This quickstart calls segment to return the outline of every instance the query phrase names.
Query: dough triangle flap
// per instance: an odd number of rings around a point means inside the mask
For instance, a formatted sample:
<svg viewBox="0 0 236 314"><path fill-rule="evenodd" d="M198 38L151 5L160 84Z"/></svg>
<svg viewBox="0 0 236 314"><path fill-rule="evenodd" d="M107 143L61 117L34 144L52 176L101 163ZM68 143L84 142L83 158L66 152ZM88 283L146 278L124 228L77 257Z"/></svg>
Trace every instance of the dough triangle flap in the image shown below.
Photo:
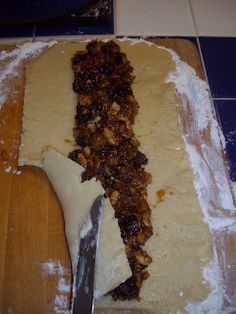
<svg viewBox="0 0 236 314"><path fill-rule="evenodd" d="M52 149L48 149L44 155L43 164L43 168L49 179L54 189L62 207L65 223L65 230L72 263L73 272L74 276L77 265L77 260L80 238L80 234L89 216L89 210L94 200L97 196L105 193L99 181L93 179L81 183L81 175L84 169L79 165L73 161ZM116 287L122 282L131 276L131 270L127 259L124 245L120 234L120 230L116 219L114 216L114 210L111 205L109 199L105 199L103 212L103 216L100 231L100 239L97 256L95 278L95 297L97 298L105 294Z"/></svg>

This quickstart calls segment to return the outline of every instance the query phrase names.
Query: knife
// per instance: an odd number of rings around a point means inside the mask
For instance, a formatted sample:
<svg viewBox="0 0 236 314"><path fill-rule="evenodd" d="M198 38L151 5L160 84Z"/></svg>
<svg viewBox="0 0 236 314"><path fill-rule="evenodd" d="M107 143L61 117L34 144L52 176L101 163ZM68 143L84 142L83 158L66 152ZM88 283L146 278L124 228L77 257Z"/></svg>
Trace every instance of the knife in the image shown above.
<svg viewBox="0 0 236 314"><path fill-rule="evenodd" d="M92 314L94 310L94 277L95 271L96 253L99 240L99 230L102 214L104 199L103 195L99 195L95 200L90 209L91 227L85 235L81 238L79 248L79 252L76 276L75 281L75 296L73 301L72 310L72 314Z"/></svg>

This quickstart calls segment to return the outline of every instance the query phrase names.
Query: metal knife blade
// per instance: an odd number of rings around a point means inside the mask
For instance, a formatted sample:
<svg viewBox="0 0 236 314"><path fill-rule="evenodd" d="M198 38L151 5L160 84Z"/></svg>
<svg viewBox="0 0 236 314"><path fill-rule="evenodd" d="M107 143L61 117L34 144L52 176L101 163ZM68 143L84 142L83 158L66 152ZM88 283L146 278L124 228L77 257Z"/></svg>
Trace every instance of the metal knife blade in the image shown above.
<svg viewBox="0 0 236 314"><path fill-rule="evenodd" d="M99 237L99 228L101 220L104 197L100 194L95 200L93 204L90 209L90 215L92 226L86 234L81 238L79 248L79 254L76 277L75 280L75 295L73 304L72 309L72 314L92 314L94 310L94 281L95 267L97 246Z"/></svg>

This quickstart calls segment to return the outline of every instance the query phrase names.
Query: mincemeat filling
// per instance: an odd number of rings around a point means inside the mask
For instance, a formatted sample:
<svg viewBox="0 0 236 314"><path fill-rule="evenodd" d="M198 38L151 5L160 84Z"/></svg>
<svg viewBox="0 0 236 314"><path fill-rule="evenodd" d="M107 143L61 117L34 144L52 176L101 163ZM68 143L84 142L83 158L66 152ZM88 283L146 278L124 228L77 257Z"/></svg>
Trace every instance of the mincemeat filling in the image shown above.
<svg viewBox="0 0 236 314"><path fill-rule="evenodd" d="M147 201L147 186L150 182L151 176L144 168L148 161L147 157L138 150L140 144L135 135L132 128L139 106L133 94L132 83L134 79L132 67L127 59L126 54L120 51L120 47L114 42L91 41L87 46L85 51L80 51L75 54L72 60L72 66L74 73L73 89L78 95L77 113L75 118L76 122L74 133L78 148L69 154L70 158L85 168L82 177L83 181L96 177L102 184L115 211L115 216L118 220L122 238L125 245L127 255L133 276L110 292L114 300L123 300L140 299L139 294L142 283L149 275L145 269L153 259L141 248L153 232L150 219L151 211Z"/></svg>

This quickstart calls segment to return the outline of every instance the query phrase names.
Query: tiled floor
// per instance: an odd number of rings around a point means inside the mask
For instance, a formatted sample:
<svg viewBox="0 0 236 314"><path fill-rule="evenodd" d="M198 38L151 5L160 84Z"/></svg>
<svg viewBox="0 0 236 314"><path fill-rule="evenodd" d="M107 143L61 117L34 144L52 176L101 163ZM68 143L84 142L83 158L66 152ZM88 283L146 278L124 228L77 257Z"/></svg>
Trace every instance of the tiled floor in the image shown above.
<svg viewBox="0 0 236 314"><path fill-rule="evenodd" d="M75 16L72 14L69 19L65 19L48 23L21 25L17 27L7 27L1 24L1 4L0 7L0 41L4 38L16 36L24 37L41 36L70 35L93 34L110 34L114 33L120 36L152 36L187 37L197 44L202 56L202 61L206 70L206 74L210 87L211 93L216 109L219 121L226 139L226 149L232 180L236 181L236 152L234 142L236 145L236 20L235 16L236 12L236 0L112 0L99 0L104 4L108 3L110 10L108 18L100 18L95 14L92 19L84 13ZM90 1L72 0L78 3ZM45 0L35 0L37 3ZM114 23L113 20L113 6L114 8ZM58 0L60 3L67 0Z"/></svg>

